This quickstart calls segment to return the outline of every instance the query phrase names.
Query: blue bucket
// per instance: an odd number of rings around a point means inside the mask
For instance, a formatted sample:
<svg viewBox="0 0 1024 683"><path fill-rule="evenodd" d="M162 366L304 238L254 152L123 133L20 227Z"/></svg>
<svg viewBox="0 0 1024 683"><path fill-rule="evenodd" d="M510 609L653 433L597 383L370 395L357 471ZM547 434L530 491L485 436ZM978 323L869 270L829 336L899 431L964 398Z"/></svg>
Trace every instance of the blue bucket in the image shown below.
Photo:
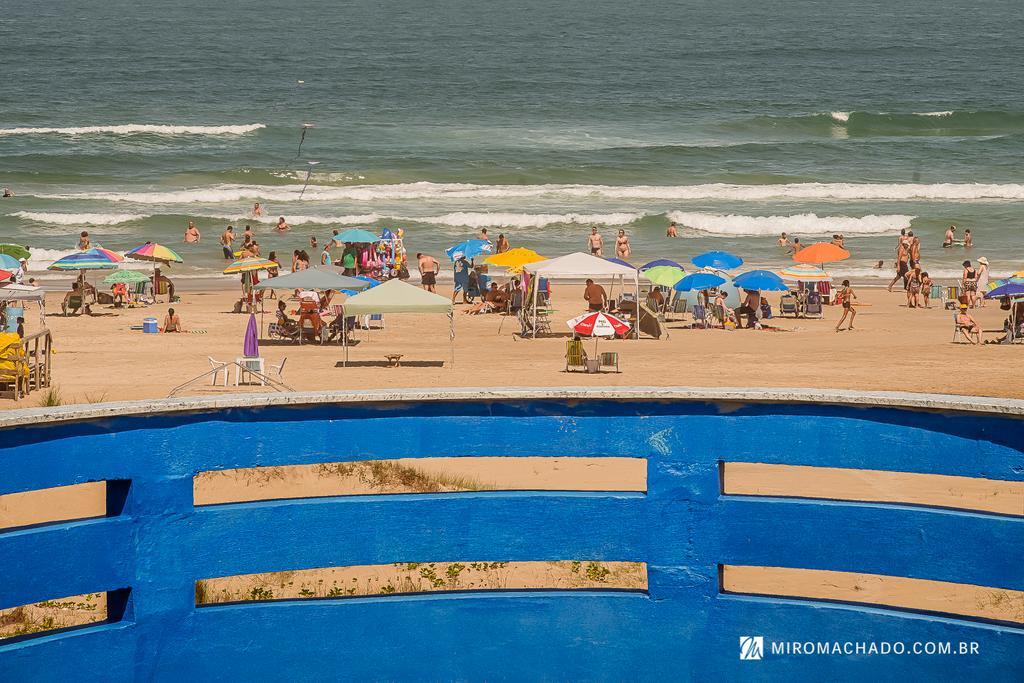
<svg viewBox="0 0 1024 683"><path fill-rule="evenodd" d="M158 333L158 326L157 319L152 317L143 319L143 333Z"/></svg>

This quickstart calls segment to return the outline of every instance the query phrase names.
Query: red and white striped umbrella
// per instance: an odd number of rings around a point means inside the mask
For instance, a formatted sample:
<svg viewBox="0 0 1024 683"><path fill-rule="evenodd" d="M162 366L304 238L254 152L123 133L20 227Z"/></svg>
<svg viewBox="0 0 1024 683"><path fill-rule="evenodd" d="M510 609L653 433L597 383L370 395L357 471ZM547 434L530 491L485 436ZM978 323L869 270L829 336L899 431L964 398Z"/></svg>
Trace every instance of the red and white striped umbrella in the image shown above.
<svg viewBox="0 0 1024 683"><path fill-rule="evenodd" d="M627 333L631 328L628 323L614 316L598 311L583 314L567 321L569 328L578 334L589 336L613 336Z"/></svg>

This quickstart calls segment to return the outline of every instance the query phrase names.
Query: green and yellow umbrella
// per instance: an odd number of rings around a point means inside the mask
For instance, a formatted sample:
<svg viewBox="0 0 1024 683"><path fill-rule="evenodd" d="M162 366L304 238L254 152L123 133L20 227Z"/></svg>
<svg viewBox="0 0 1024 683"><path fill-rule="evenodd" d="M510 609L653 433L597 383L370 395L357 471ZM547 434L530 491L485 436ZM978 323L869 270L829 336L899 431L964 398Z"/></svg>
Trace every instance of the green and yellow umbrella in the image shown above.
<svg viewBox="0 0 1024 683"><path fill-rule="evenodd" d="M281 267L277 262L262 258L255 257L249 258L241 259L230 264L223 272L225 274L237 274Z"/></svg>
<svg viewBox="0 0 1024 683"><path fill-rule="evenodd" d="M641 275L656 285L668 287L672 287L686 275L685 271L680 268L672 266L656 266L643 271Z"/></svg>

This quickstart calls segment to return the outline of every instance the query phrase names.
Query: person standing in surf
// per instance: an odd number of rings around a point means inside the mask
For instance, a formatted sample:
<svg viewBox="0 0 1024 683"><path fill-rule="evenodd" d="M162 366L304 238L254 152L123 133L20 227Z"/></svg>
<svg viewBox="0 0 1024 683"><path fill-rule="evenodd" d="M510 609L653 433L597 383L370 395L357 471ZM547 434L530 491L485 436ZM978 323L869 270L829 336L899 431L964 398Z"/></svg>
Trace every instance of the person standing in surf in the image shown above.
<svg viewBox="0 0 1024 683"><path fill-rule="evenodd" d="M281 216L275 228L279 233L283 233L291 229L290 226L285 219L285 217Z"/></svg>
<svg viewBox="0 0 1024 683"><path fill-rule="evenodd" d="M184 236L183 241L186 243L199 243L201 239L201 234L192 221L189 221Z"/></svg>
<svg viewBox="0 0 1024 683"><path fill-rule="evenodd" d="M631 249L628 236L626 234L624 229L620 229L616 241L616 257L624 260L628 259L631 254Z"/></svg>
<svg viewBox="0 0 1024 683"><path fill-rule="evenodd" d="M588 237L588 243L591 254L599 257L602 256L603 246L603 238L598 232L597 226L592 226L591 233Z"/></svg>
<svg viewBox="0 0 1024 683"><path fill-rule="evenodd" d="M500 254L508 251L510 246L508 240L502 232L498 237L496 245L496 253Z"/></svg>
<svg viewBox="0 0 1024 683"><path fill-rule="evenodd" d="M956 225L951 225L947 230L945 234L943 244L942 243L943 248L949 248L954 246L955 240Z"/></svg>
<svg viewBox="0 0 1024 683"><path fill-rule="evenodd" d="M254 205L251 213L253 218L257 218L262 217L264 213L261 203L257 202Z"/></svg>
<svg viewBox="0 0 1024 683"><path fill-rule="evenodd" d="M233 249L233 242L236 237L233 231L233 227L229 225L220 237L220 242L223 251L223 255L226 260L233 260L234 256Z"/></svg>
<svg viewBox="0 0 1024 683"><path fill-rule="evenodd" d="M673 238L678 237L678 233L677 224L674 222L670 222L666 232L666 237Z"/></svg>

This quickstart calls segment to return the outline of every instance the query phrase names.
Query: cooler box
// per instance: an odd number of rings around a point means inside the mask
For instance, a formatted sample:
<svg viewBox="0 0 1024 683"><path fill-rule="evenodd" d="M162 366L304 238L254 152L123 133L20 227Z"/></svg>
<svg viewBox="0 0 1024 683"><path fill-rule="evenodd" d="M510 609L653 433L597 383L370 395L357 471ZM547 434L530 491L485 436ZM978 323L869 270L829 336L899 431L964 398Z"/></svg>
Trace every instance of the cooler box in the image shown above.
<svg viewBox="0 0 1024 683"><path fill-rule="evenodd" d="M158 326L157 319L152 317L143 319L143 333L158 333Z"/></svg>

